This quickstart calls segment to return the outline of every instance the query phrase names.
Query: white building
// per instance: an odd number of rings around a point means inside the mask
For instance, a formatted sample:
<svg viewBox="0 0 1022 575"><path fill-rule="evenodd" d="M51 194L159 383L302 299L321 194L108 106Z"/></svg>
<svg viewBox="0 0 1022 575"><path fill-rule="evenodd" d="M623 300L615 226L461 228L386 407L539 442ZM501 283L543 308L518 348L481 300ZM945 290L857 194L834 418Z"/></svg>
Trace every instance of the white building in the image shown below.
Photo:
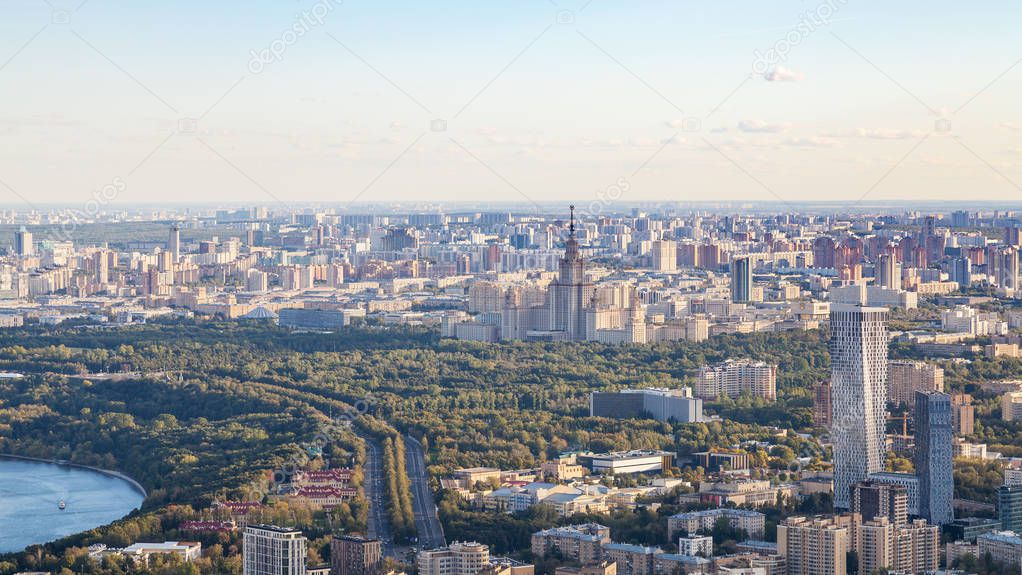
<svg viewBox="0 0 1022 575"><path fill-rule="evenodd" d="M306 575L307 540L299 530L268 525L248 525L243 536L243 575Z"/></svg>
<svg viewBox="0 0 1022 575"><path fill-rule="evenodd" d="M713 540L712 536L702 536L690 535L686 537L680 537L678 541L679 554L689 556L713 557Z"/></svg>
<svg viewBox="0 0 1022 575"><path fill-rule="evenodd" d="M834 506L847 510L850 506L850 490L853 485L868 478L870 474L885 471L885 420L887 393L888 348L887 309L844 305L832 305L830 317L830 345L832 369L831 389L834 420L832 424L835 482Z"/></svg>

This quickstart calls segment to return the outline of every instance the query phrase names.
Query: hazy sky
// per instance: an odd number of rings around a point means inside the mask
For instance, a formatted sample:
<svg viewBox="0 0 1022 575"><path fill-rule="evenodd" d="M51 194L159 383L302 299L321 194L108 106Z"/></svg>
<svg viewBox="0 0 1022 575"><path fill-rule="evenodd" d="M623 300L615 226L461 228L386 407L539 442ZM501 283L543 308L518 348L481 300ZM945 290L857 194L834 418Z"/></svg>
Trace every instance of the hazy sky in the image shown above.
<svg viewBox="0 0 1022 575"><path fill-rule="evenodd" d="M311 0L248 1L0 0L0 202L85 202L108 183L119 182L105 202L322 200L590 200L614 184L625 184L618 201L739 199L799 201L809 199L1017 199L1022 197L1022 73L1018 2L909 2L525 0L425 1Z"/></svg>

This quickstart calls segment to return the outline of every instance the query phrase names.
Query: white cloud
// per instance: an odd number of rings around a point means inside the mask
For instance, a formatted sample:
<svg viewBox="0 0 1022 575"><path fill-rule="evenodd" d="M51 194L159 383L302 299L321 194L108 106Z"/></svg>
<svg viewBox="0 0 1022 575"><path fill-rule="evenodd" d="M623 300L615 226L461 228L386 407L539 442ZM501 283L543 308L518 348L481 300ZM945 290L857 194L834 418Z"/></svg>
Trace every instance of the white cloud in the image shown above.
<svg viewBox="0 0 1022 575"><path fill-rule="evenodd" d="M819 136L808 137L790 138L782 142L782 145L786 146L804 148L827 148L840 146L840 141L834 138Z"/></svg>
<svg viewBox="0 0 1022 575"><path fill-rule="evenodd" d="M824 137L839 138L860 138L884 140L892 140L915 139L923 137L927 133L919 130L885 129L884 128L859 128L848 131L836 132L824 134Z"/></svg>
<svg viewBox="0 0 1022 575"><path fill-rule="evenodd" d="M739 130L748 133L778 133L786 131L791 127L791 123L769 123L759 120L741 120L738 125Z"/></svg>
<svg viewBox="0 0 1022 575"><path fill-rule="evenodd" d="M800 72L779 65L772 69L767 71L763 76L766 81L771 82L791 82L803 80L804 75Z"/></svg>

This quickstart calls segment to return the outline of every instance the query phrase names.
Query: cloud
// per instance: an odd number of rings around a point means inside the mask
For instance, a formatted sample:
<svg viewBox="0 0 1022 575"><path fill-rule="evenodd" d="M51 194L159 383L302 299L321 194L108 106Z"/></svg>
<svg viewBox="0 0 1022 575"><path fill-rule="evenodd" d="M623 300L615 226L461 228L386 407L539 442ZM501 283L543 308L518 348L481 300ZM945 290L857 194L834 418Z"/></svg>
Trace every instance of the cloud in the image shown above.
<svg viewBox="0 0 1022 575"><path fill-rule="evenodd" d="M790 138L782 142L782 145L791 147L804 148L829 148L836 147L841 145L840 141L834 138L818 136L808 137Z"/></svg>
<svg viewBox="0 0 1022 575"><path fill-rule="evenodd" d="M738 127L740 131L748 133L778 133L786 131L791 127L790 123L769 123L759 120L744 120L739 122Z"/></svg>
<svg viewBox="0 0 1022 575"><path fill-rule="evenodd" d="M803 80L804 75L800 72L781 66L777 66L772 69L767 71L763 76L766 81L771 82L791 82Z"/></svg>
<svg viewBox="0 0 1022 575"><path fill-rule="evenodd" d="M882 128L858 128L848 131L836 132L824 134L824 137L839 138L861 138L883 140L892 140L917 139L924 136L926 132L918 130L886 129Z"/></svg>

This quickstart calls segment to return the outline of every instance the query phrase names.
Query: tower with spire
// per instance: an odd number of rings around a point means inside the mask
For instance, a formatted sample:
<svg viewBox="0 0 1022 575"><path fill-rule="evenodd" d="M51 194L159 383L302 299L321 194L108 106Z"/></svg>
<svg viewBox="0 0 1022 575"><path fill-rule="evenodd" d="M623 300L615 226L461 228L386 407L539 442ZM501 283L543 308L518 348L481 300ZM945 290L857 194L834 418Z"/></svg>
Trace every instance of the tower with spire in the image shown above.
<svg viewBox="0 0 1022 575"><path fill-rule="evenodd" d="M576 341L586 340L586 317L584 311L595 295L595 285L585 279L585 262L580 252L575 233L574 205L570 205L570 213L569 235L566 241L564 257L559 260L559 278L550 284L548 295L549 318L551 331L565 332L565 339Z"/></svg>

